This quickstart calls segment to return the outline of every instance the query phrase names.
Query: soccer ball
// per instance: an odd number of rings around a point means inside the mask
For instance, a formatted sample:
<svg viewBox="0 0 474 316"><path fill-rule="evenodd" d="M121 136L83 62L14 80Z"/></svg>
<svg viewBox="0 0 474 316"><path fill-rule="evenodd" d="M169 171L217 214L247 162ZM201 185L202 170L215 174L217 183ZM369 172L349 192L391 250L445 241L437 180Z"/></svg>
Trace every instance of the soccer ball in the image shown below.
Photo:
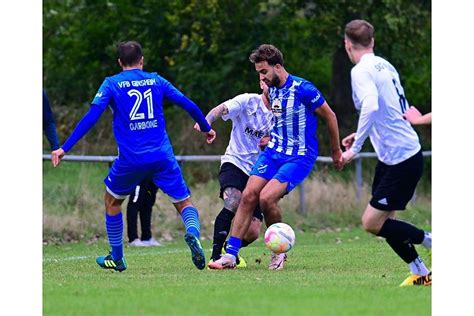
<svg viewBox="0 0 474 316"><path fill-rule="evenodd" d="M284 223L275 223L268 227L265 233L264 238L264 242L267 248L274 252L278 254L285 253L292 249L294 245L295 241L295 235L293 229L288 225Z"/></svg>

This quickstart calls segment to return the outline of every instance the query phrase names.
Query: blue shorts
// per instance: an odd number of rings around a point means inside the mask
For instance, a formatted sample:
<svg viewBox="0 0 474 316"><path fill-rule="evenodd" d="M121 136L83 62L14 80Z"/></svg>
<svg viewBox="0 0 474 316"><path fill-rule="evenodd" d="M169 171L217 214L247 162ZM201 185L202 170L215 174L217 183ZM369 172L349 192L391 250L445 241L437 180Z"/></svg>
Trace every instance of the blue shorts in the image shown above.
<svg viewBox="0 0 474 316"><path fill-rule="evenodd" d="M316 158L305 156L289 156L285 154L266 149L265 151L261 153L250 174L251 175L255 175L263 178L267 180L276 179L282 183L288 183L287 192L291 191L309 175L313 168Z"/></svg>
<svg viewBox="0 0 474 316"><path fill-rule="evenodd" d="M190 191L182 175L178 162L174 156L168 156L152 163L141 165L131 165L119 159L121 158L116 159L109 171L108 175L104 180L107 191L113 196L118 199L124 199L134 191L136 186L143 180L147 178L151 178L156 186L169 196L172 203L176 203L184 200L190 197Z"/></svg>

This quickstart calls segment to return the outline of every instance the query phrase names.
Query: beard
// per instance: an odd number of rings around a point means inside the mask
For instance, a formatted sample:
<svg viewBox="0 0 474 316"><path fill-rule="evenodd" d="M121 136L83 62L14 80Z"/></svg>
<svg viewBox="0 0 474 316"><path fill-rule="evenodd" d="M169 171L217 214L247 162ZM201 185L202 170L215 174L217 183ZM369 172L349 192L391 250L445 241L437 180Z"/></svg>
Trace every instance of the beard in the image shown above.
<svg viewBox="0 0 474 316"><path fill-rule="evenodd" d="M273 74L272 78L269 80L264 83L266 83L268 87L276 87L280 86L281 82L280 78L275 74Z"/></svg>

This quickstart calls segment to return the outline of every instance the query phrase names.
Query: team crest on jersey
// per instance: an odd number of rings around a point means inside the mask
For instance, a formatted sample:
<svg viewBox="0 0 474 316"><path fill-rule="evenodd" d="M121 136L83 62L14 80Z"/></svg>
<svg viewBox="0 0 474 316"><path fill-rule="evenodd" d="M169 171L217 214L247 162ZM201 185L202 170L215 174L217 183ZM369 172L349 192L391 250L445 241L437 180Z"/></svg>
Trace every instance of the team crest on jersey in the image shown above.
<svg viewBox="0 0 474 316"><path fill-rule="evenodd" d="M272 103L271 109L273 114L277 117L280 117L282 113L282 105L280 99L276 98L275 98Z"/></svg>

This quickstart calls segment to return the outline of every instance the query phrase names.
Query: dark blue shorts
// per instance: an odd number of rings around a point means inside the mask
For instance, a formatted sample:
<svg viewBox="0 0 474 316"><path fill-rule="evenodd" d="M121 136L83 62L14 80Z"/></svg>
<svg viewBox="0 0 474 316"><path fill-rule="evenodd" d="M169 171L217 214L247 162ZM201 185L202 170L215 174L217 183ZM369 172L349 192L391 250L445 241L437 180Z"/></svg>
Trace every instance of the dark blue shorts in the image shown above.
<svg viewBox="0 0 474 316"><path fill-rule="evenodd" d="M152 163L140 165L131 165L126 162L121 161L120 158L116 159L109 171L108 175L104 180L108 192L117 199L123 199L133 192L136 186L143 180L147 178L151 178L154 184L166 194L169 196L172 203L176 203L184 200L190 197L190 191L182 175L178 162L174 156L168 156Z"/></svg>

